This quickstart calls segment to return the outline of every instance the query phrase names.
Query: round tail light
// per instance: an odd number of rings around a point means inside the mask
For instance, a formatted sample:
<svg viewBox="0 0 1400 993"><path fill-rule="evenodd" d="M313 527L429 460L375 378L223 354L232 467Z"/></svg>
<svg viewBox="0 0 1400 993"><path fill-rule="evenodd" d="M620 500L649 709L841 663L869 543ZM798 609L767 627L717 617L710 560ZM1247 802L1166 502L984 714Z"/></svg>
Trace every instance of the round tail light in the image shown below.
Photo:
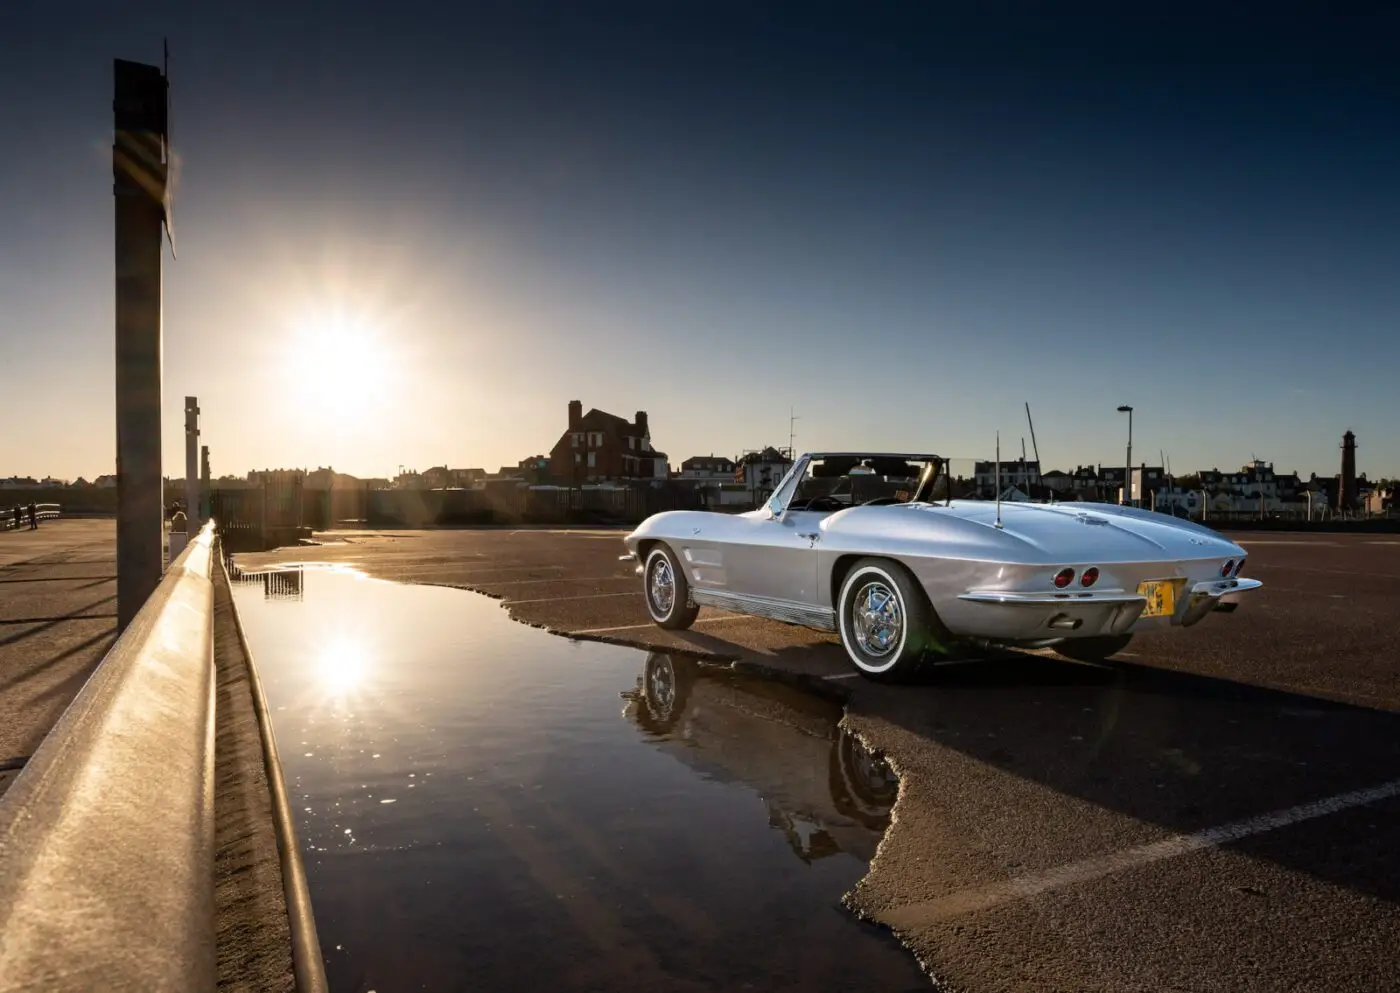
<svg viewBox="0 0 1400 993"><path fill-rule="evenodd" d="M1095 567L1091 567L1082 574L1080 581L1083 587L1089 587L1093 585L1099 577L1099 570Z"/></svg>
<svg viewBox="0 0 1400 993"><path fill-rule="evenodd" d="M1063 589L1068 586L1073 580L1076 572L1071 568L1066 567L1058 572L1055 576L1053 580L1055 587Z"/></svg>
<svg viewBox="0 0 1400 993"><path fill-rule="evenodd" d="M1229 560L1222 566L1220 574L1223 577L1227 578L1230 576L1235 564L1233 560Z"/></svg>
<svg viewBox="0 0 1400 993"><path fill-rule="evenodd" d="M1243 569L1245 565L1246 559L1242 558L1238 563L1235 570L1234 574L1237 578L1241 574Z"/></svg>

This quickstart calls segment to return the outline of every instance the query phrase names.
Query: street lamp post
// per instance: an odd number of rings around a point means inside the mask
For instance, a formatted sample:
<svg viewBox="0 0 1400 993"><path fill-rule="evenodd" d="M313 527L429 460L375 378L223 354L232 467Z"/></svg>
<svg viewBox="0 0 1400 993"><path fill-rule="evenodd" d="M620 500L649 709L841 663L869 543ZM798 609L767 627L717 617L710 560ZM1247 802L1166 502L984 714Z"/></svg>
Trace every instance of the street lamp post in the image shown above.
<svg viewBox="0 0 1400 993"><path fill-rule="evenodd" d="M1129 405L1120 405L1116 410L1128 413L1128 429L1127 450L1125 468L1124 492L1123 503L1129 506L1132 502L1132 485L1131 474L1132 452L1132 419L1133 407Z"/></svg>

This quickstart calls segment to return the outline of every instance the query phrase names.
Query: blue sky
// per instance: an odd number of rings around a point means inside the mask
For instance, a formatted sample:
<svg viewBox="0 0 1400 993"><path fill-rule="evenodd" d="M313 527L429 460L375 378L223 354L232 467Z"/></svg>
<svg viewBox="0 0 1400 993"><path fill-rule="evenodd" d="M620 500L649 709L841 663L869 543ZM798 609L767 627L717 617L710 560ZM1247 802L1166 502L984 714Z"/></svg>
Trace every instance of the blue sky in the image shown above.
<svg viewBox="0 0 1400 993"><path fill-rule="evenodd" d="M1047 464L1121 463L1126 424L1114 407L1133 403L1136 455L1168 451L1175 471L1271 458L1283 470L1335 472L1342 431L1358 433L1360 470L1400 475L1395 370L1400 359L1400 128L1395 14L1294 15L1281 6L1166 5L1155 15L1073 4L1039 15L1028 5L478 4L145 4L145 14L116 14L126 4L8 2L0 17L0 128L15 139L0 162L0 407L15 430L0 431L0 474L96 475L113 469L111 58L159 62L162 36L170 37L178 257L165 272L165 464L182 473L181 398L199 395L215 473L326 463L363 476L443 463L493 467L551 448L572 399L621 414L647 409L655 442L674 461L786 441L790 406L799 414L797 447L922 449L965 458L1019 450L1029 400Z"/></svg>

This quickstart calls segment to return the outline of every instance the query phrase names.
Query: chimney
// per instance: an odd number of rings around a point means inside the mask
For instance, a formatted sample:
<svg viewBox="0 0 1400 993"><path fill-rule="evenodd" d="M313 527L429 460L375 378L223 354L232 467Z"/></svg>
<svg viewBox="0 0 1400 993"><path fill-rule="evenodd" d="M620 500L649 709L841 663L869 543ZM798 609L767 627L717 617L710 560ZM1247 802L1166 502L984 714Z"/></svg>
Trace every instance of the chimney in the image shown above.
<svg viewBox="0 0 1400 993"><path fill-rule="evenodd" d="M1341 446L1342 456L1338 490L1338 511L1353 511L1357 498L1357 482L1355 460L1355 452L1356 446L1354 433L1349 430L1344 433Z"/></svg>
<svg viewBox="0 0 1400 993"><path fill-rule="evenodd" d="M568 426L570 431L578 429L582 419L582 408L581 401L573 400L568 403L569 419Z"/></svg>
<svg viewBox="0 0 1400 993"><path fill-rule="evenodd" d="M640 436L644 436L648 435L648 420L646 411L637 411L635 417L635 423L637 431Z"/></svg>

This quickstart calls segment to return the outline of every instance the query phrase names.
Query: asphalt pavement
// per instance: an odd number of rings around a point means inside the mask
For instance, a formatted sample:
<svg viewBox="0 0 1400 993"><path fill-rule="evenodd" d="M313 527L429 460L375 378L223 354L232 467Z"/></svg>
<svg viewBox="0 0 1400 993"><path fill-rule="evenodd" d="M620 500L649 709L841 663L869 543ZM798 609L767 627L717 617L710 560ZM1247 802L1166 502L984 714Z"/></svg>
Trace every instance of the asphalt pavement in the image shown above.
<svg viewBox="0 0 1400 993"><path fill-rule="evenodd" d="M0 530L0 794L6 790L109 648L116 636L115 524L111 519L59 520L42 521L38 529Z"/></svg>
<svg viewBox="0 0 1400 993"><path fill-rule="evenodd" d="M1196 628L1140 638L1108 665L1062 661L1049 652L1011 653L939 666L921 686L882 687L855 676L833 636L705 609L691 632L665 633L649 623L631 564L619 561L621 531L501 530L328 533L325 544L237 557L243 569L274 562L340 562L385 579L466 587L499 599L515 619L564 634L738 660L799 679L819 679L847 694L845 722L891 761L903 778L894 820L866 877L846 898L851 911L892 928L943 988L972 991L1400 991L1394 952L1400 944L1400 692L1400 542L1359 535L1237 534L1251 554L1246 573L1267 584L1230 615L1213 615Z"/></svg>

